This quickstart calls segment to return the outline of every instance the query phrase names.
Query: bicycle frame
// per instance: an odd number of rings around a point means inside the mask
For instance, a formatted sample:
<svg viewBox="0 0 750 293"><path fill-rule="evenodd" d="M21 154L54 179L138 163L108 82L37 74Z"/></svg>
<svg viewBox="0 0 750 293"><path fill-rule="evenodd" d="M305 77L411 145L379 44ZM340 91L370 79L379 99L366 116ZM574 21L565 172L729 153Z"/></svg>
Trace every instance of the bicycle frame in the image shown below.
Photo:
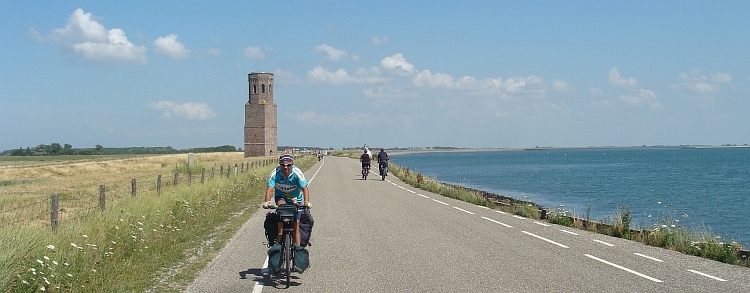
<svg viewBox="0 0 750 293"><path fill-rule="evenodd" d="M289 288L294 256L294 248L293 243L294 231L293 224L295 221L298 208L295 204L285 204L277 207L276 211L279 217L279 221L283 223L282 237L283 241L281 244L282 246L282 266L280 271L283 272L286 278L286 288Z"/></svg>

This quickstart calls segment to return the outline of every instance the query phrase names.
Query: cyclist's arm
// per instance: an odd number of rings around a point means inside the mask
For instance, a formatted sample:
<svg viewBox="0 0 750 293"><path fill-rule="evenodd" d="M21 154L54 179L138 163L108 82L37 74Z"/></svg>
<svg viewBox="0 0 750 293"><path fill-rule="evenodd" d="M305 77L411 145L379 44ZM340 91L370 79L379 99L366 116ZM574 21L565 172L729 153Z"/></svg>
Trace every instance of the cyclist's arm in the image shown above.
<svg viewBox="0 0 750 293"><path fill-rule="evenodd" d="M265 200L263 201L267 202L271 200L274 194L274 187L268 186L266 191L265 194Z"/></svg>
<svg viewBox="0 0 750 293"><path fill-rule="evenodd" d="M310 201L309 196L309 191L307 186L306 186L302 188L303 198L303 204L304 202L308 202Z"/></svg>

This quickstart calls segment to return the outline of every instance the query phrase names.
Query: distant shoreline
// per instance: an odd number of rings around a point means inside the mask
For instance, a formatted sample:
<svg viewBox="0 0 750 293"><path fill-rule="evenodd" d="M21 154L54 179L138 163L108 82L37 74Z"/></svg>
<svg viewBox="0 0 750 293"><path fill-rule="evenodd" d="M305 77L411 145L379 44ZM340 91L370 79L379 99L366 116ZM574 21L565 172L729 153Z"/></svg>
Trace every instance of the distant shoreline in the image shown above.
<svg viewBox="0 0 750 293"><path fill-rule="evenodd" d="M603 146L597 147L593 146L587 147L544 147L522 148L463 148L429 149L387 150L389 155L401 155L427 153L444 153L467 152L481 152L504 151L534 151L557 150L574 150L597 149L711 149L734 148L750 148L750 145L730 145L720 146L698 145L683 145L679 146Z"/></svg>

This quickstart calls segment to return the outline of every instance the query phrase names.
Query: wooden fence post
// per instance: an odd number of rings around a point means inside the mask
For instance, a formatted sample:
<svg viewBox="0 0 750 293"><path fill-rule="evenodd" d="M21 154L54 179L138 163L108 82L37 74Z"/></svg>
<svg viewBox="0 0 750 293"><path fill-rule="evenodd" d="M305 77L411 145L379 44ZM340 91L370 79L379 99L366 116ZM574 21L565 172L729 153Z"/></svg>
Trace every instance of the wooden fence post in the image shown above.
<svg viewBox="0 0 750 293"><path fill-rule="evenodd" d="M103 212L106 208L106 200L105 189L105 185L100 185L99 188L99 195L100 193L99 204L101 209Z"/></svg>
<svg viewBox="0 0 750 293"><path fill-rule="evenodd" d="M223 175L223 166L220 166L220 173L219 171L220 176Z"/></svg>
<svg viewBox="0 0 750 293"><path fill-rule="evenodd" d="M202 168L201 171L201 184L205 183L204 182L205 176L205 168Z"/></svg>
<svg viewBox="0 0 750 293"><path fill-rule="evenodd" d="M245 169L245 163L243 163L245 162L241 163L240 172L244 173Z"/></svg>
<svg viewBox="0 0 750 293"><path fill-rule="evenodd" d="M210 179L214 180L212 179L214 179L215 171L215 166L212 166L211 170L211 174Z"/></svg>
<svg viewBox="0 0 750 293"><path fill-rule="evenodd" d="M58 194L52 194L51 199L51 223L52 231L55 232L57 231L59 218L58 219L59 214L58 213L59 209Z"/></svg>
<svg viewBox="0 0 750 293"><path fill-rule="evenodd" d="M188 170L188 185L191 185L192 181L192 171L190 170Z"/></svg>
<svg viewBox="0 0 750 293"><path fill-rule="evenodd" d="M177 186L178 184L178 173L175 173L174 180L174 184L172 185Z"/></svg>
<svg viewBox="0 0 750 293"><path fill-rule="evenodd" d="M227 168L227 176L229 179L231 172L231 164L229 164Z"/></svg>
<svg viewBox="0 0 750 293"><path fill-rule="evenodd" d="M161 174L159 174L157 178L157 194L160 193L161 187Z"/></svg>
<svg viewBox="0 0 750 293"><path fill-rule="evenodd" d="M133 178L131 182L131 196L136 196L136 190L137 183L135 178Z"/></svg>
<svg viewBox="0 0 750 293"><path fill-rule="evenodd" d="M235 178L238 174L238 164L235 164L235 169L234 167L235 174Z"/></svg>

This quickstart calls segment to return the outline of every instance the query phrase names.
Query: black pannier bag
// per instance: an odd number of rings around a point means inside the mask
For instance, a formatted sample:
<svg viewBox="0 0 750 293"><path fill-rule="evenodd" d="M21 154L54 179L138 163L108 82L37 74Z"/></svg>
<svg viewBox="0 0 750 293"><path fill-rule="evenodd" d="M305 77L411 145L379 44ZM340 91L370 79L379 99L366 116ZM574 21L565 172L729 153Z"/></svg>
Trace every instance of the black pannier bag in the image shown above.
<svg viewBox="0 0 750 293"><path fill-rule="evenodd" d="M278 234L278 215L274 212L268 212L265 219L264 223L265 233L267 241L267 247L271 247L276 238Z"/></svg>
<svg viewBox="0 0 750 293"><path fill-rule="evenodd" d="M305 209L302 213L300 219L300 223L299 227L300 233L300 246L304 247L313 245L310 242L314 221L309 209Z"/></svg>

